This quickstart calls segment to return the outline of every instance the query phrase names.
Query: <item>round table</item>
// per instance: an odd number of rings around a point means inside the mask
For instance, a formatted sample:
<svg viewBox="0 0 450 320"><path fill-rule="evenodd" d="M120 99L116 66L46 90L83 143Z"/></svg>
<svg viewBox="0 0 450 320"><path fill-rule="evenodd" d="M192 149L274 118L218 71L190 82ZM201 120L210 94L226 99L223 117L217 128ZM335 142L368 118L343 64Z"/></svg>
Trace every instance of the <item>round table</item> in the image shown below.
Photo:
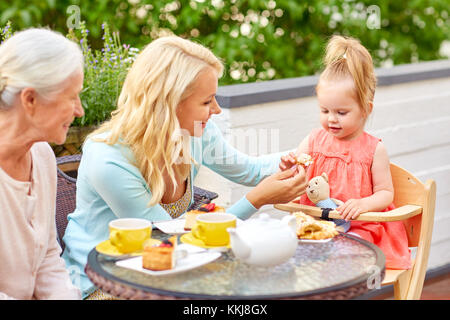
<svg viewBox="0 0 450 320"><path fill-rule="evenodd" d="M286 263L272 267L251 266L236 259L231 250L223 253L217 260L192 270L177 274L161 276L153 276L117 266L114 260L97 252L94 248L89 254L85 272L94 284L103 291L122 299L289 299L349 299L362 295L383 281L385 270L385 256L378 247L364 240L345 234L340 234L327 243L299 243L295 255ZM153 238L164 238L169 236L155 229L152 234Z"/></svg>

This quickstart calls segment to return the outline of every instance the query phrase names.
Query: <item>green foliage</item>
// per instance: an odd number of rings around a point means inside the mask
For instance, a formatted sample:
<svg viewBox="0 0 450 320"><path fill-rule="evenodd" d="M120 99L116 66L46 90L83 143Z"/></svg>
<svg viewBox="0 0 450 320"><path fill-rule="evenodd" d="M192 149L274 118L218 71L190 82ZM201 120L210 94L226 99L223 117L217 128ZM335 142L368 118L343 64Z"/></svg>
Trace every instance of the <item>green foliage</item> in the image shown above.
<svg viewBox="0 0 450 320"><path fill-rule="evenodd" d="M0 26L11 20L15 29L22 29L31 26L49 26L64 33L68 31L67 22L70 18L69 6L74 5L78 6L81 16L90 32L89 39L95 49L101 47L102 23L106 22L134 47L141 48L153 39L163 34L172 33L197 41L209 47L225 61L226 71L220 85L301 76L317 73L320 69L324 44L329 36L337 33L359 38L372 54L377 66L406 63L443 58L439 53L439 48L443 40L450 39L450 23L447 0L418 0L410 1L360 0L299 1L287 0L186 0L164 1L136 0L101 0L97 1L79 0L11 0L0 2ZM378 10L379 28L370 28L369 23L374 9Z"/></svg>
<svg viewBox="0 0 450 320"><path fill-rule="evenodd" d="M90 46L88 40L89 30L85 28L85 23L81 22L80 29L76 31L70 30L68 37L75 41L79 41L82 49L85 60L83 89L80 96L85 113L84 117L75 119L73 126L81 126L98 124L109 118L112 111L116 109L116 103L128 70L131 66L139 50L128 45L122 45L117 31L111 34L107 23L101 24L104 31L102 38L104 42L102 50L93 50ZM80 35L75 34L79 31Z"/></svg>
<svg viewBox="0 0 450 320"><path fill-rule="evenodd" d="M80 22L80 28L76 30L69 30L67 37L72 40L80 44L84 58L84 79L83 88L80 97L85 113L84 117L75 119L72 126L80 126L97 125L109 118L112 111L116 109L116 102L128 71L137 56L139 49L130 47L130 45L121 44L119 36L117 32L110 33L109 26L105 23L101 25L103 32L103 45L101 49L92 49L89 43L88 38L89 31L85 26L85 22ZM5 27L0 29L0 39L2 42L10 37L13 33L10 23L7 23Z"/></svg>
<svg viewBox="0 0 450 320"><path fill-rule="evenodd" d="M4 27L1 27L0 25L0 38L1 42L2 42L7 39L11 37L13 32L11 27L11 23L9 20Z"/></svg>
<svg viewBox="0 0 450 320"><path fill-rule="evenodd" d="M318 73L321 68L321 59L327 39L334 33L357 37L370 51L377 67L444 58L439 52L441 44L450 38L450 22L448 0L414 0L410 1L360 0L297 1L291 0L187 0L161 1L139 0L101 0L97 1L79 0L11 0L0 2L0 26L10 20L14 29L18 30L32 26L48 26L63 33L68 33L67 23L76 16L70 9L73 4L80 10L80 20L85 21L85 27L91 32L85 37L95 51L104 47L102 24L106 22L127 44L140 49L158 36L172 33L198 42L212 49L215 54L223 59L226 69L220 85L304 76ZM87 81L96 87L95 92L100 96L91 95L85 98L85 108L98 102L99 108L91 112L99 112L103 103L111 104L117 97L114 90L119 90L125 68L119 70L104 68L104 72L94 73L97 77ZM119 81L112 80L117 74ZM85 76L90 77L89 70ZM94 79L99 83L94 85Z"/></svg>

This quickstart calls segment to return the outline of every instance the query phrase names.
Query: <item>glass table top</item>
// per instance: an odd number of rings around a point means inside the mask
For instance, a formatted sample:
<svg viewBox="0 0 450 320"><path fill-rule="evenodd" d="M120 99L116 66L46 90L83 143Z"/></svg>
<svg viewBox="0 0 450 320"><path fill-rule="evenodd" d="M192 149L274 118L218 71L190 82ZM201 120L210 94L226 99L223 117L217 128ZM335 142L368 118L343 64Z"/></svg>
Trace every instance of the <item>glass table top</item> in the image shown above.
<svg viewBox="0 0 450 320"><path fill-rule="evenodd" d="M365 241L346 235L340 235L325 243L299 243L295 255L286 263L272 267L258 267L244 263L235 258L231 250L223 253L217 260L192 270L176 274L161 276L155 276L117 266L115 263L101 254L97 254L94 263L89 262L91 267L97 272L101 271L102 275L110 280L122 282L140 289L158 294L192 297L212 297L223 298L232 297L253 298L298 296L347 287L368 280L373 273L374 268L381 272L384 267L384 256L379 248ZM158 238L168 236L154 231L151 237Z"/></svg>

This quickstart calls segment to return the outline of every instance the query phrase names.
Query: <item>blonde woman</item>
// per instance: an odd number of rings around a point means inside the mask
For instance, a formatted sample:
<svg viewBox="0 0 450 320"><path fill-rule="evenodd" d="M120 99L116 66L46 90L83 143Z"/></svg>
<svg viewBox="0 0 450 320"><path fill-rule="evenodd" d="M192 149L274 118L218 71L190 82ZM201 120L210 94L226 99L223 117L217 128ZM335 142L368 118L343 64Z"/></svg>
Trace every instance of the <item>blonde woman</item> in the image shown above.
<svg viewBox="0 0 450 320"><path fill-rule="evenodd" d="M118 101L118 107L111 119L89 137L83 148L83 157L80 164L77 185L77 209L69 217L69 222L64 238L66 249L63 255L67 265L80 269L80 281L83 297L88 297L96 289L83 272L89 250L108 238L108 222L114 219L125 217L137 217L155 221L176 218L186 211L193 199L193 182L200 165L204 164L214 171L235 182L251 186L259 185L227 210L244 220L258 210L262 205L290 201L304 189L304 171L293 170L272 174L277 171L280 158L279 154L257 158L249 157L237 151L227 144L216 125L210 120L211 116L222 112L215 98L219 77L222 71L222 64L209 50L198 44L172 36L158 39L149 44L138 57L128 74Z"/></svg>
<svg viewBox="0 0 450 320"><path fill-rule="evenodd" d="M30 29L16 34L0 45L0 251L0 299L80 299L80 292L71 282L63 260L60 256L61 250L57 241L55 217L56 189L57 185L55 156L47 142L64 143L70 125L74 118L84 115L79 98L83 83L83 58L80 48L60 34L44 29Z"/></svg>

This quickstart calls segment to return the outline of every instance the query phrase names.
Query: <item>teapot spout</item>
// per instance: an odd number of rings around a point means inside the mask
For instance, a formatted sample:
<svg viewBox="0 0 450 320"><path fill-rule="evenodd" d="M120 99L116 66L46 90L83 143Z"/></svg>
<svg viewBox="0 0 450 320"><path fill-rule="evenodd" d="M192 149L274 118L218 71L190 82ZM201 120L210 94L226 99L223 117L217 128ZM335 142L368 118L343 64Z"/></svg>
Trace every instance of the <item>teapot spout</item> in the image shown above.
<svg viewBox="0 0 450 320"><path fill-rule="evenodd" d="M246 259L250 256L251 250L249 246L242 239L237 232L235 228L228 228L227 230L230 235L231 248L235 256L240 259Z"/></svg>

